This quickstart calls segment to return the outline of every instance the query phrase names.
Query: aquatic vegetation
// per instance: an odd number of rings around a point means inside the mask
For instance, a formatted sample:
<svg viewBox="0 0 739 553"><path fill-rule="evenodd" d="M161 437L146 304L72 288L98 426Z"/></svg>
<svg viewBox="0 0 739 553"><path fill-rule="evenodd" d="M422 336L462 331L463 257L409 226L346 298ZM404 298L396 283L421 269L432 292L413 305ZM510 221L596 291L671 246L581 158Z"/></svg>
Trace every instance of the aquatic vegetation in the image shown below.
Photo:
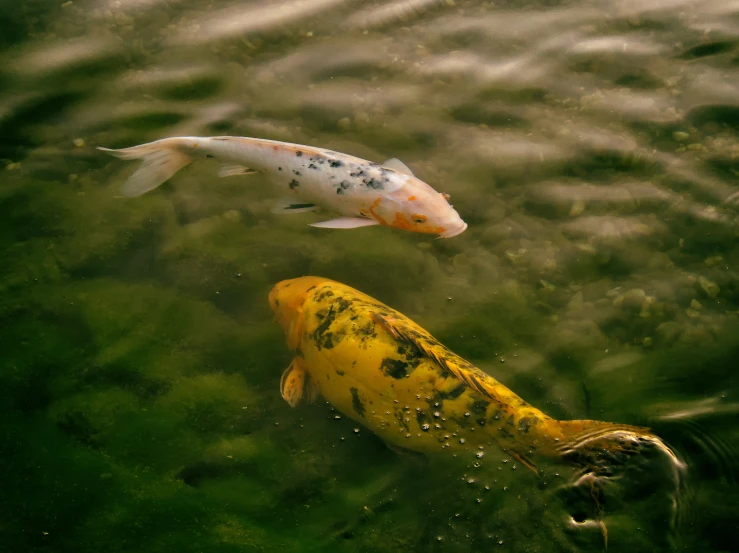
<svg viewBox="0 0 739 553"><path fill-rule="evenodd" d="M466 0L435 2L219 2L30 1L0 7L0 137L0 501L4 546L19 551L341 551L601 551L604 537L592 514L592 480L571 481L564 471L543 466L540 477L495 448L454 462L395 454L374 434L322 401L294 410L279 397L279 377L291 358L265 298L277 281L318 273L362 290L431 330L439 341L555 420L596 419L649 427L689 465L672 521L663 478L658 456L636 455L620 480L601 480L609 551L724 551L735 549L737 354L739 346L737 140L735 6L723 0L693 3L686 18L673 2L604 4L529 2L524 6ZM120 197L120 185L135 167L101 154L96 146L118 147L189 135L254 137L318 146L369 160L400 158L438 191L447 192L469 228L451 241L378 227L342 232L310 228L316 214L285 217L273 213L275 193L261 174L218 179L215 161L194 163L161 188L133 200Z"/></svg>

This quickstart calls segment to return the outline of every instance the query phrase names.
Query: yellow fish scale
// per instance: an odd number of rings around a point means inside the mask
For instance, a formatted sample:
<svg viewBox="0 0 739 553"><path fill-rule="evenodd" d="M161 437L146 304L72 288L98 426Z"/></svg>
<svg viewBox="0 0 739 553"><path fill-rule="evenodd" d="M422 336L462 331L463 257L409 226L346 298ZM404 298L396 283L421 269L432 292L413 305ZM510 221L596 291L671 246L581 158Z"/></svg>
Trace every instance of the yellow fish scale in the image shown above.
<svg viewBox="0 0 739 553"><path fill-rule="evenodd" d="M480 445L494 443L536 472L536 458L568 456L575 464L596 471L605 464L622 461L647 443L655 445L674 458L674 454L646 429L597 421L557 421L530 405L501 383L446 348L421 327L397 311L346 285L318 277L305 277L278 283L270 294L270 302L278 320L286 332L289 346L295 350L296 357L283 376L281 386L283 397L294 406L303 398L311 400L320 393L339 411L374 432L389 444L429 455L442 449L471 450Z"/></svg>

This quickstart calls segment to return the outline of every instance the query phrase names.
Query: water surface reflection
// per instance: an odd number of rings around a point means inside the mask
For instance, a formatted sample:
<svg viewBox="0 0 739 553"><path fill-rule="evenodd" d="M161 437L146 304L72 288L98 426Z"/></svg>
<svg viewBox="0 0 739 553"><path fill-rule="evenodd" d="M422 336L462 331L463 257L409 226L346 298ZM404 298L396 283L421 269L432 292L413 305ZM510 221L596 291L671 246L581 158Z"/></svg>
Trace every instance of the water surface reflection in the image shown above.
<svg viewBox="0 0 739 553"><path fill-rule="evenodd" d="M739 291L739 206L738 2L722 0L480 2L476 0L194 2L189 0L70 1L54 4L38 1L0 8L0 132L3 293L2 447L8 467L2 479L7 498L9 541L18 549L89 549L113 542L128 550L289 550L602 551L606 523L609 550L732 550L739 425L734 422ZM676 473L660 451L646 451L615 478L598 481L604 512L592 513L593 481L553 471L541 478L517 468L503 453L485 460L490 472L474 486L467 483L476 468L400 457L322 404L293 411L279 398L279 376L290 359L265 299L275 281L308 274L323 275L354 286L411 316L457 353L480 366L543 411L562 419L590 418L651 427L687 467ZM448 193L470 228L455 239L439 241L383 228L328 232L306 226L322 215L273 216L274 192L260 176L218 179L216 164L195 164L153 193L132 201L118 197L117 190L132 169L95 152L95 146L124 147L170 135L243 135L317 145L380 162L396 156L435 188Z"/></svg>

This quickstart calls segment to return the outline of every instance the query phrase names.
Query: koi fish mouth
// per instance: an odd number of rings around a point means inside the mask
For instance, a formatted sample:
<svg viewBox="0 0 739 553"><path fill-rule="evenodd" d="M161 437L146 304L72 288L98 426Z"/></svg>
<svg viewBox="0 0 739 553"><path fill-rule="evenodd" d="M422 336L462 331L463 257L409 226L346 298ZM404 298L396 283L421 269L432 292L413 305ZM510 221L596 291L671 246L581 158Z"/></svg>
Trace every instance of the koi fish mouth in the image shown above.
<svg viewBox="0 0 739 553"><path fill-rule="evenodd" d="M468 225L463 222L461 226L456 228L452 228L443 232L439 236L439 238L451 238L456 236L462 233L466 230Z"/></svg>

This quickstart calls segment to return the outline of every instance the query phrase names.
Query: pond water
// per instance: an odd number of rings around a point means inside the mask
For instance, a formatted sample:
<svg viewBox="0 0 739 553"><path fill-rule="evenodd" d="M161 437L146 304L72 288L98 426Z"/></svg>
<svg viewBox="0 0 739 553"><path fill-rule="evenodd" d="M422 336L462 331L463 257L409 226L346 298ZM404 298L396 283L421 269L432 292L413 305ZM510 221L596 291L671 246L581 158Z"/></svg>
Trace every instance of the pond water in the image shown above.
<svg viewBox="0 0 739 553"><path fill-rule="evenodd" d="M2 550L35 552L462 551L736 551L739 450L739 2L732 0L438 0L362 1L28 0L0 6L0 327L0 514ZM602 484L599 512L592 515L592 485L563 472L536 475L500 450L491 450L477 468L450 458L424 459L391 451L378 437L320 401L292 408L280 397L280 376L292 358L266 298L277 281L316 274L348 284L399 310L536 407L556 419L591 419L650 427L678 458L642 454ZM396 157L451 200L470 228L447 241L384 227L336 230L310 228L326 214L272 215L276 192L260 174L220 179L215 161L195 162L158 189L138 198L121 198L119 188L134 166L96 151L97 146L118 148L183 134L248 136L320 146L378 162Z"/></svg>

